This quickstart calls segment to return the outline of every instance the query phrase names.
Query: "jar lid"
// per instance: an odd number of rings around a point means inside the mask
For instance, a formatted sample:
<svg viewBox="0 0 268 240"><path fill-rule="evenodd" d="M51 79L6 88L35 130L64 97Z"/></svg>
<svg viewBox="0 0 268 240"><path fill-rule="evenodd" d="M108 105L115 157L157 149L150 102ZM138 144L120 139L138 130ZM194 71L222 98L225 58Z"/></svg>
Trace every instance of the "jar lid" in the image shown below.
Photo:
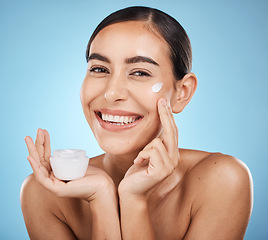
<svg viewBox="0 0 268 240"><path fill-rule="evenodd" d="M58 150L54 150L53 153L54 157L60 158L63 157L82 157L86 155L86 151L85 150L77 149L56 149Z"/></svg>

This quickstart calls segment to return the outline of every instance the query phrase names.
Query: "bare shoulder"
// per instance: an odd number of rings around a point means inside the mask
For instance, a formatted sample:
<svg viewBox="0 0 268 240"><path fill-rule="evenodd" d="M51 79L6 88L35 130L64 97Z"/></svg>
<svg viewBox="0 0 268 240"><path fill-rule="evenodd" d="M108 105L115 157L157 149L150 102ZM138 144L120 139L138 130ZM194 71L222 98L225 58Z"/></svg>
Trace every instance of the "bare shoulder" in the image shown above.
<svg viewBox="0 0 268 240"><path fill-rule="evenodd" d="M49 215L56 215L59 219L63 219L64 217L62 214L61 208L64 206L63 199L58 198L54 194L47 190L36 181L34 174L30 174L24 181L21 187L21 191L20 196L21 206L22 210L25 220L28 219L35 218L35 214L41 216L40 212Z"/></svg>
<svg viewBox="0 0 268 240"><path fill-rule="evenodd" d="M180 150L181 156L186 173L187 181L192 181L201 180L206 181L220 179L221 177L225 179L225 181L230 181L233 183L237 182L238 184L245 183L243 184L251 183L251 175L249 170L245 163L238 159L232 156L220 153L212 153L203 151L195 150L183 149Z"/></svg>
<svg viewBox="0 0 268 240"><path fill-rule="evenodd" d="M35 178L34 174L31 174L25 179L23 183L22 183L20 196L22 208L24 205L31 202L34 203L36 202L37 203L43 200L45 201L50 199L53 198L53 194L41 186L35 179Z"/></svg>
<svg viewBox="0 0 268 240"><path fill-rule="evenodd" d="M65 239L74 239L74 235L64 222L66 221L65 217L63 213L66 206L67 208L67 204L65 199L56 197L55 195L44 188L36 181L34 175L30 174L24 181L21 188L20 200L21 202L21 207L25 222L30 238L37 239L49 239L53 236L59 237L58 239L63 239L62 236ZM53 225L53 228L50 226Z"/></svg>
<svg viewBox="0 0 268 240"><path fill-rule="evenodd" d="M191 224L186 239L192 239L196 236L201 234L206 239L212 239L219 234L225 239L243 239L251 213L252 207L252 178L248 167L240 160L232 156L219 153L211 153L203 152L201 153L191 153L196 155L194 163L189 167L185 177L185 183L192 201L191 214Z"/></svg>
<svg viewBox="0 0 268 240"><path fill-rule="evenodd" d="M232 156L220 153L212 153L204 152L202 156L200 153L200 158L196 160L195 165L194 164L188 173L191 181L197 181L203 183L210 183L209 186L214 186L218 184L225 184L225 185L229 184L229 190L234 189L237 187L246 187L252 184L252 180L250 172L247 166L240 160Z"/></svg>
<svg viewBox="0 0 268 240"><path fill-rule="evenodd" d="M20 197L22 208L26 207L26 205L32 201L35 202L39 199L41 198L42 199L47 195L47 191L38 183L37 183L33 174L31 174L26 178L22 184L21 188Z"/></svg>

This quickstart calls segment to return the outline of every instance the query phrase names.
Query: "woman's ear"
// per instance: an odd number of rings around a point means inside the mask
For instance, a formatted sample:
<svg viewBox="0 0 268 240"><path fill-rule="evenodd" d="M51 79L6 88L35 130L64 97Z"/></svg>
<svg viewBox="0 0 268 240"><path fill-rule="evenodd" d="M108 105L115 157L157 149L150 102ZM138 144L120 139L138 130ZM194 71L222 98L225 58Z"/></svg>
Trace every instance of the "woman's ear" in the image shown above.
<svg viewBox="0 0 268 240"><path fill-rule="evenodd" d="M180 80L175 83L176 91L175 95L174 95L171 103L172 111L175 113L180 113L186 106L190 101L195 92L195 91L197 87L197 78L195 74L193 73L188 73Z"/></svg>

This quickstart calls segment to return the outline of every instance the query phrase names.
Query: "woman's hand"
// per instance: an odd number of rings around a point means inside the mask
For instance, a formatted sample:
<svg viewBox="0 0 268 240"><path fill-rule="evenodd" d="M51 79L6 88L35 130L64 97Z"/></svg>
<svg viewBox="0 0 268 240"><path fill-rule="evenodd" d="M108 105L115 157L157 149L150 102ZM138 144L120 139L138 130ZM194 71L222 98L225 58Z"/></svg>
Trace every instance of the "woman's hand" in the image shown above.
<svg viewBox="0 0 268 240"><path fill-rule="evenodd" d="M106 172L89 164L86 174L83 178L67 182L59 180L54 176L50 166L50 153L51 155L49 134L46 130L38 129L35 145L30 137L25 138L29 153L28 159L31 165L37 182L39 182L42 186L55 194L59 197L70 197L83 199L90 202L91 216L92 220L91 235L91 239L121 239L121 235L118 210L118 206L117 193L113 182ZM59 231L63 231L63 228L59 228Z"/></svg>
<svg viewBox="0 0 268 240"><path fill-rule="evenodd" d="M121 182L119 186L119 195L127 194L145 197L152 188L157 185L170 175L173 172L177 165L179 160L178 141L178 132L173 115L171 109L169 105L165 99L160 99L158 102L158 109L163 129L160 140L160 138L156 138L149 143L138 155L134 161L134 165L130 167L126 174L124 178Z"/></svg>
<svg viewBox="0 0 268 240"><path fill-rule="evenodd" d="M35 144L31 137L27 136L25 139L29 153L29 155L27 158L32 168L37 182L38 182L44 187L55 194L60 197L71 197L80 198L89 201L93 200L100 197L107 197L106 193L112 193L116 191L112 180L107 173L100 169L89 164L86 174L83 178L67 182L62 181L57 179L54 175L51 169L50 162L51 151L49 134L46 130L38 129Z"/></svg>

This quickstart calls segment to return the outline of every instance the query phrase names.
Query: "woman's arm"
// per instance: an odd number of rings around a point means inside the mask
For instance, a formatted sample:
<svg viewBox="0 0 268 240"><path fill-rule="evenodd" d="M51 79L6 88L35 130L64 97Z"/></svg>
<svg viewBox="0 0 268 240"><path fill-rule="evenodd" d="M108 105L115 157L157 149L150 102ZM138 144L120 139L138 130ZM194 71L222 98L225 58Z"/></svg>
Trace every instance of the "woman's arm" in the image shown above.
<svg viewBox="0 0 268 240"><path fill-rule="evenodd" d="M90 205L92 216L92 239L95 240L105 240L103 239L120 240L121 238L121 234L119 218L118 209L118 199L116 191L111 188L107 185L106 192L98 199L91 200Z"/></svg>
<svg viewBox="0 0 268 240"><path fill-rule="evenodd" d="M150 217L149 216L148 207L146 199L135 199L134 196L121 196L120 200L121 220L121 226L123 239L129 240L132 239L142 239L151 240L155 239L153 228Z"/></svg>

